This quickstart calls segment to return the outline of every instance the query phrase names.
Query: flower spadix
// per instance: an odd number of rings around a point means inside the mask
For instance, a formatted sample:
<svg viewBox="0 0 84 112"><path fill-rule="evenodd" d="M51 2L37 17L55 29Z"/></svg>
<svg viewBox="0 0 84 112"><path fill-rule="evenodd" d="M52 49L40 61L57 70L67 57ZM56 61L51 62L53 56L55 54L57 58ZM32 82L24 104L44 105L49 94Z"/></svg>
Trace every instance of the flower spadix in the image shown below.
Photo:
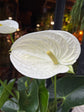
<svg viewBox="0 0 84 112"><path fill-rule="evenodd" d="M16 21L12 20L2 20L4 21L0 21L0 33L2 34L6 34L15 32L19 27L18 23Z"/></svg>
<svg viewBox="0 0 84 112"><path fill-rule="evenodd" d="M70 66L74 63L75 63L78 58L80 54L80 45L77 39L71 34L65 31L53 30L46 30L48 31L43 31L27 34L16 40L14 44L12 45L11 50L10 59L16 69L21 73L26 76L33 78L42 79L46 79L51 77L55 75L60 73L64 73L68 71L69 71L69 66Z"/></svg>

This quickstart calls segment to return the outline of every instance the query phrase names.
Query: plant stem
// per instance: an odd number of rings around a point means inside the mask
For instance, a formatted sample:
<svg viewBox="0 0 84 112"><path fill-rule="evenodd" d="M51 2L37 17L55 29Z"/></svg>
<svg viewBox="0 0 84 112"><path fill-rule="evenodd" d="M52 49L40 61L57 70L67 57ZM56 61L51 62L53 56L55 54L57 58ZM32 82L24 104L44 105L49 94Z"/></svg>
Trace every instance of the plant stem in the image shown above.
<svg viewBox="0 0 84 112"><path fill-rule="evenodd" d="M57 102L56 91L56 74L54 77L54 93L55 99L56 111L57 109Z"/></svg>
<svg viewBox="0 0 84 112"><path fill-rule="evenodd" d="M14 43L14 40L12 34L10 34L12 43Z"/></svg>

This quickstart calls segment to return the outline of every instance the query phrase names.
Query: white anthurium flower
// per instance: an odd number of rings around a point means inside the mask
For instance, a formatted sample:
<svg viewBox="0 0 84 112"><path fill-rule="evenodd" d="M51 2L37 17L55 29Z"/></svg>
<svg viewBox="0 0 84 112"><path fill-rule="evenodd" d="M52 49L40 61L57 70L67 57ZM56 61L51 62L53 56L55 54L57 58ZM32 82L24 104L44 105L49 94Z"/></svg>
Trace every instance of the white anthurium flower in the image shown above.
<svg viewBox="0 0 84 112"><path fill-rule="evenodd" d="M12 20L2 20L4 21L0 21L0 32L1 34L5 34L14 33L19 27L19 25L16 21Z"/></svg>
<svg viewBox="0 0 84 112"><path fill-rule="evenodd" d="M24 75L32 78L41 79L46 79L51 77L57 74L62 73L68 72L70 67L73 63L75 63L78 58L80 54L81 48L80 50L80 45L77 39L71 34L65 31L55 30L45 30L47 31L43 31L27 34L16 40L14 44L12 45L11 50L10 59L14 66L18 71Z"/></svg>
<svg viewBox="0 0 84 112"><path fill-rule="evenodd" d="M84 112L84 105L80 105L82 106L77 106L73 108L72 112Z"/></svg>

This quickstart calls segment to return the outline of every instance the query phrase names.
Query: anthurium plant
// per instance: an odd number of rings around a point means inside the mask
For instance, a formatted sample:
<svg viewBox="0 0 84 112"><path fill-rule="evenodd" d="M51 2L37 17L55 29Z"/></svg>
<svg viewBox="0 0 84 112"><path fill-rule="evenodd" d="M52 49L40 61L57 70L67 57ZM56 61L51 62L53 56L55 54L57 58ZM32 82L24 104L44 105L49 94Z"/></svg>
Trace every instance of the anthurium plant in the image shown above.
<svg viewBox="0 0 84 112"><path fill-rule="evenodd" d="M10 82L4 81L4 82L0 79L1 86L0 87L0 107L1 111L10 112L69 112L71 108L73 112L77 112L79 109L79 112L83 112L84 96L84 76L79 76L74 73L73 65L77 60L81 52L81 48L79 43L75 36L68 32L59 30L47 30L43 31L26 34L15 41L12 45L10 49L11 53L10 54L10 60L14 66L17 70L19 72L23 75L23 77L9 81ZM13 33L17 30L18 26L17 22L13 20L3 20L5 21L0 21L0 33L5 33L5 34L9 33ZM48 79L51 78L52 82L50 86L47 86L46 79ZM64 73L65 74L63 77L59 78L58 77L59 72L60 73ZM13 85L16 84L16 86Z"/></svg>

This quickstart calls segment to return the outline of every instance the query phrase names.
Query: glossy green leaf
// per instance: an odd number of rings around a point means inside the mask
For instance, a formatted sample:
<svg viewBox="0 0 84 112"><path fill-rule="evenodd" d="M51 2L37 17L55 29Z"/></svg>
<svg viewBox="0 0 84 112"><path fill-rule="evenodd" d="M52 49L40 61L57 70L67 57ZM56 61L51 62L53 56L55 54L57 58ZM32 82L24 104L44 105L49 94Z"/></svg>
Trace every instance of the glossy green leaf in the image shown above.
<svg viewBox="0 0 84 112"><path fill-rule="evenodd" d="M39 89L39 104L40 112L47 112L48 107L48 103L49 95L48 90L44 87L46 86L41 86Z"/></svg>
<svg viewBox="0 0 84 112"><path fill-rule="evenodd" d="M17 112L17 111L19 108L17 104L15 103L16 101L17 103L16 99L11 99L14 100L15 102L11 101L10 100L6 101L2 108L3 111L8 112Z"/></svg>
<svg viewBox="0 0 84 112"><path fill-rule="evenodd" d="M20 95L19 101L20 111L36 112L47 112L48 102L48 95L49 97L47 89L45 87L45 80L32 80L32 82L28 85L27 85L30 81L27 80L29 79L24 77L22 79L21 77L18 81L19 96ZM28 83L26 82L28 81ZM25 85L26 83L26 87Z"/></svg>
<svg viewBox="0 0 84 112"><path fill-rule="evenodd" d="M0 97L1 97L4 87L1 85L0 86ZM3 85L7 84L7 80L6 80L3 82L5 84ZM0 82L1 82L3 81L0 80ZM0 83L0 84L1 84L1 83Z"/></svg>
<svg viewBox="0 0 84 112"><path fill-rule="evenodd" d="M2 93L0 97L0 109L2 107L4 103L8 100L10 95L12 94L13 95L12 91L14 84L15 80L12 80L7 84L3 82L3 83L4 88ZM0 81L1 82L2 84L2 81Z"/></svg>
<svg viewBox="0 0 84 112"><path fill-rule="evenodd" d="M84 76L66 76L68 77L64 77L58 80L57 83L57 97L62 97L64 99L62 105L62 111L60 112L69 112L70 108L74 107L75 106L84 104Z"/></svg>
<svg viewBox="0 0 84 112"><path fill-rule="evenodd" d="M59 106L57 107L59 108L57 112L69 112L70 109L75 106L84 104L84 76L73 75L69 75L68 73L68 75L64 77L57 80L57 97L58 99L62 99L63 101L64 102L61 101ZM49 89L51 97L49 98L54 98L53 88L51 86L51 89Z"/></svg>
<svg viewBox="0 0 84 112"><path fill-rule="evenodd" d="M19 91L24 90L26 89L25 82L29 80L28 79L27 77L23 77L19 78L17 82L17 86L18 90L21 90ZM26 84L27 84L27 83L26 82Z"/></svg>
<svg viewBox="0 0 84 112"><path fill-rule="evenodd" d="M39 104L38 108L36 112L47 112L48 106L49 93L45 86L45 81L47 80L44 80L40 79L42 80L39 79L37 80L36 81L38 85L38 89L39 91L38 92Z"/></svg>
<svg viewBox="0 0 84 112"><path fill-rule="evenodd" d="M27 112L23 110L19 111L16 112Z"/></svg>
<svg viewBox="0 0 84 112"><path fill-rule="evenodd" d="M19 102L20 111L32 112L36 112L37 109L39 104L38 95L38 86L36 80L33 80L33 81L29 87L30 88L26 91L23 90L19 91L20 95Z"/></svg>
<svg viewBox="0 0 84 112"><path fill-rule="evenodd" d="M84 18L83 16L81 23L81 25L80 30L84 30Z"/></svg>
<svg viewBox="0 0 84 112"><path fill-rule="evenodd" d="M38 86L41 87L39 86L44 86L45 88L45 81L47 80L41 79L36 79Z"/></svg>
<svg viewBox="0 0 84 112"><path fill-rule="evenodd" d="M3 91L3 87L1 85L0 87L0 98L1 96Z"/></svg>

